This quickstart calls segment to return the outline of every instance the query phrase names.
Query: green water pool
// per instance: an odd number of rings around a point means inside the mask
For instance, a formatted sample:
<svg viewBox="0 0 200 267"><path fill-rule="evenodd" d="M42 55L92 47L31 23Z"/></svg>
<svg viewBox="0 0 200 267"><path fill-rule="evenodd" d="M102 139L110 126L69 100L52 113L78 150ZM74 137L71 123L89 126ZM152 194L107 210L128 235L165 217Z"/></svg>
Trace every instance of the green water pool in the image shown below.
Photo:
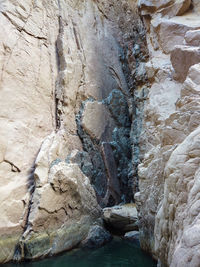
<svg viewBox="0 0 200 267"><path fill-rule="evenodd" d="M112 242L101 248L95 250L83 249L78 249L68 252L62 254L58 256L47 258L40 261L32 262L26 262L18 264L11 263L4 266L7 267L156 267L156 263L152 259L151 257L142 252L137 244L131 242L126 240L122 240L116 237Z"/></svg>

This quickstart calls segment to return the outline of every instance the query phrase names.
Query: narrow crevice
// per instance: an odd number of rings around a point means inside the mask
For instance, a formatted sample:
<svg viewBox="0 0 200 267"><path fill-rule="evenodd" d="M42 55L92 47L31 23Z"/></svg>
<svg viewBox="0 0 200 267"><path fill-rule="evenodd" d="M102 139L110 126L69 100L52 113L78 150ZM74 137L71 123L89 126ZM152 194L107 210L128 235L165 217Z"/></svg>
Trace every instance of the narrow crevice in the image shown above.
<svg viewBox="0 0 200 267"><path fill-rule="evenodd" d="M21 172L20 168L15 165L15 164L8 160L4 159L4 163L5 162L11 165L11 171L14 172Z"/></svg>
<svg viewBox="0 0 200 267"><path fill-rule="evenodd" d="M63 91L61 78L63 69L66 69L66 64L64 56L63 45L63 37L64 31L63 20L61 14L61 10L60 1L58 1L59 10L58 23L59 26L58 35L56 42L56 58L57 62L58 74L57 80L55 86L55 112L56 128L57 130L61 128L62 121L62 117L63 95Z"/></svg>
<svg viewBox="0 0 200 267"><path fill-rule="evenodd" d="M15 262L19 262L23 260L25 256L24 251L24 244L25 234L27 237L27 232L29 232L30 225L29 220L29 216L31 211L35 189L35 181L34 177L35 167L35 162L28 173L28 184L27 182L28 191L30 195L29 201L25 210L24 219L25 222L23 232L21 237L16 245L13 257L13 261Z"/></svg>

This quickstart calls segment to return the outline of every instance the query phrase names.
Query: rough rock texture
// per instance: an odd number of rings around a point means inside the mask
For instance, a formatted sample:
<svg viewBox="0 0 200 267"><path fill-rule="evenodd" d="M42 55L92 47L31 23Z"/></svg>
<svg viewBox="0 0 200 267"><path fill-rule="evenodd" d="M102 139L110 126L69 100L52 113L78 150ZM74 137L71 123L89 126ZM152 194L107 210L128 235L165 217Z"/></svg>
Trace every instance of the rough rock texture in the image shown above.
<svg viewBox="0 0 200 267"><path fill-rule="evenodd" d="M200 62L199 41L200 20L200 0L139 0L138 5L146 30L138 15L135 0L61 0L53 1L9 0L0 2L0 55L1 72L0 95L1 106L0 111L0 245L0 262L15 260L39 258L48 255L52 255L75 246L87 237L89 229L95 225L101 225L102 208L132 201L134 192L138 211L140 239L141 247L158 259L160 266L199 266L199 181ZM114 219L123 217L123 223L130 225L130 220L136 212L135 207L133 212L125 212L126 219L116 211Z"/></svg>
<svg viewBox="0 0 200 267"><path fill-rule="evenodd" d="M103 211L103 218L107 225L112 227L113 228L117 229L122 232L126 232L134 230L138 230L138 220L137 211L135 205L136 204L125 204L127 205L116 206L109 208L104 208Z"/></svg>
<svg viewBox="0 0 200 267"><path fill-rule="evenodd" d="M199 185L199 124L200 120L199 107L199 96L200 84L199 77L200 71L199 45L199 1L193 1L189 8L189 2L179 16L172 16L170 5L175 2L179 5L182 1L163 1L167 5L160 7L154 5L159 1L142 1L146 4L140 5L141 13L145 15L143 18L146 24L148 45L150 60L146 65L146 70L151 84L144 111L144 117L142 133L139 139L141 162L138 167L139 183L140 192L135 194L139 219L140 243L142 248L152 254L159 262L159 266L168 266L172 267L183 266L199 266L200 262L199 251Z"/></svg>
<svg viewBox="0 0 200 267"><path fill-rule="evenodd" d="M98 248L104 245L112 240L112 235L106 230L102 227L97 225L91 227L88 233L88 235L85 240L82 241L81 245L82 247L93 248Z"/></svg>
<svg viewBox="0 0 200 267"><path fill-rule="evenodd" d="M59 252L72 247L85 238L91 225L99 220L101 207L110 206L133 199L133 194L137 189L137 179L138 149L138 137L140 133L141 113L147 93L144 83L146 79L145 63L147 59L145 35L144 27L136 11L136 1L92 0L77 1L67 0L35 0L9 0L0 2L0 24L1 28L0 59L1 70L0 95L1 106L0 111L0 214L0 263L14 259L29 259ZM134 99L139 99L138 104L134 105ZM131 142L130 135L136 136Z"/></svg>

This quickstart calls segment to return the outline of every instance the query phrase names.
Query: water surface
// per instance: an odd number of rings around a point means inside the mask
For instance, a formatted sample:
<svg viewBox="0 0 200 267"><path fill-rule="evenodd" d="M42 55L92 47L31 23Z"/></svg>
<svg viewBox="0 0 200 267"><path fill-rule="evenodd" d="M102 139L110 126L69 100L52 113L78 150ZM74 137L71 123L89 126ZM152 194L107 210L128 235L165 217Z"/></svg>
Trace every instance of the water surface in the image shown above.
<svg viewBox="0 0 200 267"><path fill-rule="evenodd" d="M32 262L28 262L17 264L7 264L3 266L7 267L156 267L156 263L151 259L151 257L142 252L137 244L131 243L130 241L122 240L116 237L112 242L101 248L95 250L83 249L78 249L62 254L58 256L47 258L40 261Z"/></svg>

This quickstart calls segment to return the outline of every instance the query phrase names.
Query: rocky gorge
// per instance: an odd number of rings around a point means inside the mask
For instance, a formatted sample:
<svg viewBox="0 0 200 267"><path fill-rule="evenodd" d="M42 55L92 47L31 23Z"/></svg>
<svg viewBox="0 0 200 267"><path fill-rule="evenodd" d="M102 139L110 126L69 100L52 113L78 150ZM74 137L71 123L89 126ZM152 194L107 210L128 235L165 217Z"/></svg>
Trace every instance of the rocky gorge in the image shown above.
<svg viewBox="0 0 200 267"><path fill-rule="evenodd" d="M0 87L0 214L0 262L31 260L54 255L81 245L93 246L97 239L100 246L112 238L103 227L104 221L112 227L125 232L134 231L133 235L126 233L126 237L139 234L141 248L152 255L158 262L158 266L185 266L200 267L199 181L200 145L199 137L200 103L200 47L200 4L198 0L54 0L0 0L0 22L1 26L0 51L1 78ZM99 239L98 234L106 238Z"/></svg>

